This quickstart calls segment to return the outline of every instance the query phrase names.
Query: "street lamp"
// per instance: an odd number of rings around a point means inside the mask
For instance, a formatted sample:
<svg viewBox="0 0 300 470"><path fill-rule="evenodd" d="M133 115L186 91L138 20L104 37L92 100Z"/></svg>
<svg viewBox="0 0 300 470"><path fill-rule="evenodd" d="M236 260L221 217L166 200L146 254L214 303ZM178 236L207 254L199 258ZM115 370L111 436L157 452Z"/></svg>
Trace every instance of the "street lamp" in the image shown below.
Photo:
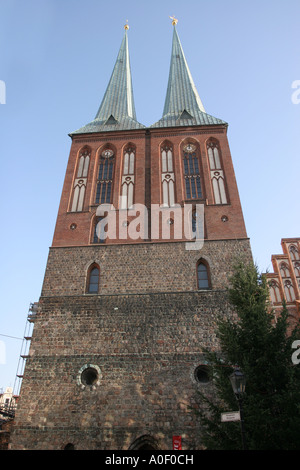
<svg viewBox="0 0 300 470"><path fill-rule="evenodd" d="M229 377L232 387L234 393L237 399L239 405L240 415L241 429L243 449L247 451L247 446L246 441L244 425L243 406L243 395L245 391L246 380L244 375L240 369L236 368L232 374Z"/></svg>

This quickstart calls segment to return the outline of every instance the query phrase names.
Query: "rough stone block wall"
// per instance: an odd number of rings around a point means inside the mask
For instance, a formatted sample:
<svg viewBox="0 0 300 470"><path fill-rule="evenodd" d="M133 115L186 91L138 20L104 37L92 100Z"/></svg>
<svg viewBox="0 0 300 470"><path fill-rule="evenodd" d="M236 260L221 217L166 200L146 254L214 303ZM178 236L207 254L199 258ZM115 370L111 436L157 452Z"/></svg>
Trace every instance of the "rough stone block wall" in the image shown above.
<svg viewBox="0 0 300 470"><path fill-rule="evenodd" d="M196 416L189 408L194 402L197 388L205 386L197 383L194 377L195 368L204 361L203 347L217 348L215 326L218 315L230 315L225 291L205 292L84 297L45 298L37 318L30 353L31 357L27 362L11 447L19 449L61 449L70 442L78 449L128 449L134 440L145 434L150 435L157 440L159 447L166 450L171 448L173 435L182 435L185 448L199 444L199 428ZM101 374L100 383L94 387L81 385L80 372L87 363L99 367ZM115 310L116 303L120 307Z"/></svg>
<svg viewBox="0 0 300 470"><path fill-rule="evenodd" d="M62 449L70 442L77 449L127 449L141 436L148 435L156 441L158 448L168 450L172 448L172 435L182 435L184 450L201 446L199 425L196 414L188 408L194 404L197 389L211 385L198 383L194 375L197 366L204 363L203 348L218 349L215 332L217 317L233 315L227 300L226 289L234 256L243 255L249 260L251 256L248 240L206 243L200 252L186 251L181 243L133 245L125 247L87 247L51 249L30 350L30 357L27 361L11 444L11 449ZM101 277L100 295L84 295L85 271L95 259L100 259ZM209 260L213 289L205 291L196 291L196 264L200 254ZM96 385L84 385L81 380L81 373L89 363L101 371Z"/></svg>
<svg viewBox="0 0 300 470"><path fill-rule="evenodd" d="M42 296L71 295L80 295L86 292L86 279L89 268L93 262L98 263L100 268L100 295L127 293L195 291L197 287L196 265L200 258L204 258L208 263L210 269L212 289L225 289L228 285L228 278L231 274L233 260L237 257L251 258L251 252L248 238L243 240L205 241L202 250L186 250L186 244L181 242L151 243L112 246L108 245L62 248L51 248L49 255L42 292Z"/></svg>

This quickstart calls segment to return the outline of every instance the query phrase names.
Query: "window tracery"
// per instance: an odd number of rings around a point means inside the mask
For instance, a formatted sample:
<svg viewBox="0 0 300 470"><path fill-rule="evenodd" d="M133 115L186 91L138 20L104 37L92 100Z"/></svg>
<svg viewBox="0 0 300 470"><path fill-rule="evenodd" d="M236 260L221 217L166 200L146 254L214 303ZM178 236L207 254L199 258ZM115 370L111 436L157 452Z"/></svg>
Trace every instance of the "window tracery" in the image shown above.
<svg viewBox="0 0 300 470"><path fill-rule="evenodd" d="M166 144L161 147L161 171L162 193L162 198L163 206L169 207L175 205L175 177L173 159L173 150L172 145Z"/></svg>
<svg viewBox="0 0 300 470"><path fill-rule="evenodd" d="M285 280L284 283L284 289L287 302L293 302L295 299L295 293L293 285L291 281L289 280Z"/></svg>
<svg viewBox="0 0 300 470"><path fill-rule="evenodd" d="M288 263L282 262L280 265L280 272L282 277L290 277L290 273L289 268L287 264Z"/></svg>
<svg viewBox="0 0 300 470"><path fill-rule="evenodd" d="M96 190L95 203L98 204L110 203L112 196L112 189L114 168L115 158L113 150L107 147L101 154L99 160L97 180L96 186Z"/></svg>
<svg viewBox="0 0 300 470"><path fill-rule="evenodd" d="M192 143L187 143L183 148L183 165L185 185L186 195L186 199L202 199L203 197L201 179L200 169L200 165L198 153L196 145Z"/></svg>
<svg viewBox="0 0 300 470"><path fill-rule="evenodd" d="M90 160L90 151L87 147L80 152L78 164L77 172L73 187L73 198L71 210L73 212L79 212L83 210L83 207L87 181L89 164Z"/></svg>
<svg viewBox="0 0 300 470"><path fill-rule="evenodd" d="M273 279L269 284L269 288L270 292L271 301L275 303L281 301L281 297L278 283Z"/></svg>
<svg viewBox="0 0 300 470"><path fill-rule="evenodd" d="M133 206L134 200L135 170L135 147L129 147L124 151L123 164L123 172L121 184L121 200L120 209L129 209Z"/></svg>
<svg viewBox="0 0 300 470"><path fill-rule="evenodd" d="M300 258L299 259L299 254L298 250L295 245L290 245L289 249L291 258L293 260L299 260Z"/></svg>
<svg viewBox="0 0 300 470"><path fill-rule="evenodd" d="M213 139L210 139L207 144L207 150L210 168L210 174L213 191L215 204L227 204L227 199L225 187L225 181L224 172L221 163L220 150L218 142Z"/></svg>

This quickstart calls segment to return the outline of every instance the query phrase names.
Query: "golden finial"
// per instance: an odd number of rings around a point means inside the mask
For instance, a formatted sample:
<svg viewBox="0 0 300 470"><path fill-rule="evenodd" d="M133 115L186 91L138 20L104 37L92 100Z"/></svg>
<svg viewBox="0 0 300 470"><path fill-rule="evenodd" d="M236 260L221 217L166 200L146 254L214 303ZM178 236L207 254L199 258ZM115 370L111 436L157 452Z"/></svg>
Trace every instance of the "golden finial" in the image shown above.
<svg viewBox="0 0 300 470"><path fill-rule="evenodd" d="M172 25L176 25L178 23L178 19L175 18L175 16L170 16L170 19L172 19Z"/></svg>
<svg viewBox="0 0 300 470"><path fill-rule="evenodd" d="M124 25L124 29L127 30L129 29L128 20L126 20L126 24Z"/></svg>

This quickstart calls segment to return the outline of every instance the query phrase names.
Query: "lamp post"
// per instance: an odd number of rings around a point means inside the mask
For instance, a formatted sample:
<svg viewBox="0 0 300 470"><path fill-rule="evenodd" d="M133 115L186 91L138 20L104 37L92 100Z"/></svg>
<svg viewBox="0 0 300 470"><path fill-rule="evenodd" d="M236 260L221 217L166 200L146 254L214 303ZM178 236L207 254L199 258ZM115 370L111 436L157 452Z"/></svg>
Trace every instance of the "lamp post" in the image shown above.
<svg viewBox="0 0 300 470"><path fill-rule="evenodd" d="M243 405L243 395L245 391L246 380L244 375L239 368L236 368L232 374L229 377L232 387L233 391L235 395L239 405L240 417L241 427L242 441L243 449L247 451L247 446L244 426Z"/></svg>

